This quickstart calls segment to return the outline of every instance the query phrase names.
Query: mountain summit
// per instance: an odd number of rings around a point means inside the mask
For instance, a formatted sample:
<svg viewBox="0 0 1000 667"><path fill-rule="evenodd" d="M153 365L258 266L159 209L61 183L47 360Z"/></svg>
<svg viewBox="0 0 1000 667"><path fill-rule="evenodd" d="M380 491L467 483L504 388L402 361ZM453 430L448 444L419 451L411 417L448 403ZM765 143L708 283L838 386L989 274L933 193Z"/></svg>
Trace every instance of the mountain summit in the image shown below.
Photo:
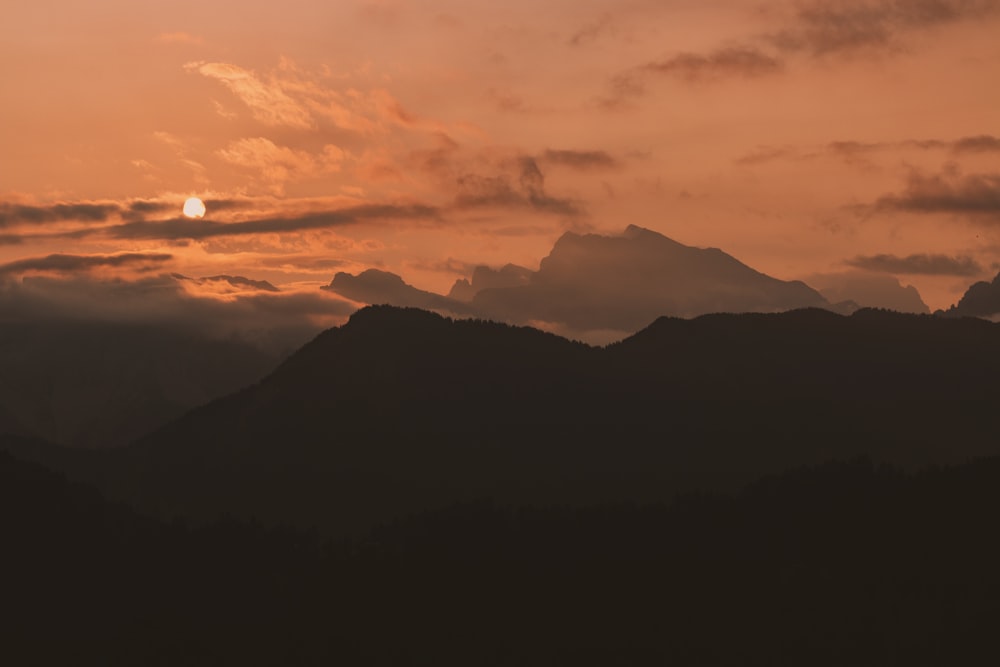
<svg viewBox="0 0 1000 667"><path fill-rule="evenodd" d="M654 231L631 225L619 236L583 235L570 232L562 235L526 286L488 289L477 292L472 302L477 309L492 316L515 322L547 321L582 330L605 329L636 331L661 316L692 317L715 312L777 312L806 307L824 307L829 305L825 298L803 283L782 281L758 272L717 248L702 249L684 245Z"/></svg>

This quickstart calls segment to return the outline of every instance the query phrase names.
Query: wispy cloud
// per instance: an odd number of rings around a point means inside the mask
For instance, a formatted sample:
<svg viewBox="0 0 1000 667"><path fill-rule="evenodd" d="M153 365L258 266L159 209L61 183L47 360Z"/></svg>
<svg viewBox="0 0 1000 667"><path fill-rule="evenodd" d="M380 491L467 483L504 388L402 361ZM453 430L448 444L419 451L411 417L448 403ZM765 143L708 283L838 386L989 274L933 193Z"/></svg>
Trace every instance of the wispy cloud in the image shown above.
<svg viewBox="0 0 1000 667"><path fill-rule="evenodd" d="M541 159L548 163L582 170L616 168L621 164L618 160L605 151L595 150L559 150L549 149L542 152Z"/></svg>
<svg viewBox="0 0 1000 667"><path fill-rule="evenodd" d="M935 213L959 214L976 220L1000 221L1000 174L979 174L963 175L948 173L929 175L915 171L909 176L906 187L902 193L886 195L876 202L875 208L928 214Z"/></svg>
<svg viewBox="0 0 1000 667"><path fill-rule="evenodd" d="M781 50L788 52L803 52L815 56L846 54L862 51L889 51L901 48L901 40L904 35L915 30L944 26L964 20L979 18L1000 12L1000 3L995 0L813 0L799 5L791 26L768 36L769 41Z"/></svg>
<svg viewBox="0 0 1000 667"><path fill-rule="evenodd" d="M981 275L984 271L983 267L970 256L953 256L942 254L915 254L904 257L888 254L880 254L869 256L859 256L844 262L852 267L880 273L945 276L968 277Z"/></svg>
<svg viewBox="0 0 1000 667"><path fill-rule="evenodd" d="M120 213L120 205L113 203L61 203L44 206L40 206L8 203L0 203L0 227L9 227L17 225L40 225L48 223L70 221L95 222L102 222Z"/></svg>
<svg viewBox="0 0 1000 667"><path fill-rule="evenodd" d="M187 69L195 71L206 77L217 80L224 85L250 109L255 119L269 125L306 129L314 127L315 123L308 109L288 95L275 80L264 80L254 72L232 64L219 62L196 62L186 65Z"/></svg>
<svg viewBox="0 0 1000 667"><path fill-rule="evenodd" d="M314 212L293 216L275 216L225 223L202 219L177 218L161 221L137 221L88 230L73 234L78 237L101 233L117 239L148 240L197 240L215 237L294 232L327 229L366 221L387 220L438 219L440 214L437 208L421 205L363 205L342 209Z"/></svg>
<svg viewBox="0 0 1000 667"><path fill-rule="evenodd" d="M112 267L116 268L127 267L143 270L148 270L173 259L171 254L138 253L123 253L112 255L91 255L53 254L43 257L21 259L0 265L0 276L30 272L76 273L102 267Z"/></svg>
<svg viewBox="0 0 1000 667"><path fill-rule="evenodd" d="M581 210L577 204L569 200L550 196L545 192L544 176L535 159L531 157L521 157L516 161L517 173L513 179L510 174L502 173L485 176L478 174L466 174L457 179L459 192L455 199L455 207L462 208L493 207L516 208L529 208L542 212L568 216L575 216L581 214Z"/></svg>
<svg viewBox="0 0 1000 667"><path fill-rule="evenodd" d="M272 191L280 194L289 180L307 178L339 171L345 158L345 152L334 144L327 144L318 155L278 145L265 137L242 138L232 142L225 148L217 151L218 156L232 164L257 172L261 180L269 186Z"/></svg>

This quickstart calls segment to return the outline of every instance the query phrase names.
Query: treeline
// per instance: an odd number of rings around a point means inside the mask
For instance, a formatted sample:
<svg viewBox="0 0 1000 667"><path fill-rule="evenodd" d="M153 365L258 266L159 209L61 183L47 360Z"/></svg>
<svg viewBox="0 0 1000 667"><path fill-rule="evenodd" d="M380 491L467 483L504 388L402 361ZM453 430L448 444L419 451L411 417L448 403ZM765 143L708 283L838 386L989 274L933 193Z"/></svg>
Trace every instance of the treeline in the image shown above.
<svg viewBox="0 0 1000 667"><path fill-rule="evenodd" d="M4 454L0 455L0 505L5 583L0 603L6 618L0 657L5 664L195 665L310 664L389 665L749 665L893 665L996 664L995 629L1000 621L1000 548L994 516L1000 504L1000 460L991 459L909 474L861 460L801 469L759 481L737 494L688 494L668 504L564 508L513 508L482 501L398 520L355 540L324 540L313 534L226 521L196 528L144 518L80 485Z"/></svg>

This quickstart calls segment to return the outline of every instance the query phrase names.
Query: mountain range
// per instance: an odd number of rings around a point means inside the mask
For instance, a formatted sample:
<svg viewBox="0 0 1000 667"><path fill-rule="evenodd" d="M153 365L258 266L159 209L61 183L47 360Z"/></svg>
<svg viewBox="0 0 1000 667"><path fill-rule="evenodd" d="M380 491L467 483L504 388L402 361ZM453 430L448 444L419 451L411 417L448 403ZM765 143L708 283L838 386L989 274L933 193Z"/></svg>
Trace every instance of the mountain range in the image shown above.
<svg viewBox="0 0 1000 667"><path fill-rule="evenodd" d="M486 266L475 267L470 279L458 279L446 296L413 287L393 273L371 269L358 275L340 272L325 289L362 303L416 307L459 316L472 316L517 324L528 324L588 342L601 344L621 339L641 329L660 316L690 317L719 312L778 312L807 307L819 307L846 314L861 307L886 307L905 312L930 312L913 286L903 287L894 277L857 271L814 276L823 288L820 292L802 282L778 280L753 269L719 249L689 247L651 230L631 225L619 236L567 232L559 238L536 272L510 263L497 270Z"/></svg>
<svg viewBox="0 0 1000 667"><path fill-rule="evenodd" d="M860 455L905 465L955 462L1000 452L995 435L996 378L1000 372L1000 326L980 319L956 319L861 310L848 317L815 308L778 314L711 315L690 320L663 318L618 344L599 349L532 329L474 320L451 320L426 311L383 306L360 309L344 326L325 331L260 382L190 412L130 446L107 452L76 451L7 438L7 448L63 471L145 511L207 520L221 515L252 517L270 524L320 526L337 534L417 511L485 497L512 504L588 504L626 500L659 502L688 489L727 489L791 466Z"/></svg>

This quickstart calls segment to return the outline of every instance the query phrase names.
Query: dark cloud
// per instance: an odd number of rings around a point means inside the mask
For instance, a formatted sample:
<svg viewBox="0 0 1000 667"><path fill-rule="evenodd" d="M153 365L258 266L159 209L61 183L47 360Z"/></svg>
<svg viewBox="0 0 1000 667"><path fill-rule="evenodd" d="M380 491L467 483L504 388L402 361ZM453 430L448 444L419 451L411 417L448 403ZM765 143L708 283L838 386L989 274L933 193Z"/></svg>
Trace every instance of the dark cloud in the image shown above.
<svg viewBox="0 0 1000 667"><path fill-rule="evenodd" d="M0 234L0 246L9 245L19 245L23 243L23 239L20 235L4 234Z"/></svg>
<svg viewBox="0 0 1000 667"><path fill-rule="evenodd" d="M726 47L707 54L689 53L682 53L663 61L647 63L639 68L641 72L675 76L691 81L711 80L720 78L739 77L757 77L776 73L782 70L783 62L753 47Z"/></svg>
<svg viewBox="0 0 1000 667"><path fill-rule="evenodd" d="M760 146L753 151L736 159L735 163L739 165L752 165L785 159L794 160L810 158L823 154L842 159L851 163L864 163L867 156L886 151L904 149L935 150L948 150L957 154L1000 152L1000 138L989 135L963 137L953 140L927 139L912 139L888 142L864 142L852 140L841 140L828 143L818 152L806 152L787 146Z"/></svg>
<svg viewBox="0 0 1000 667"><path fill-rule="evenodd" d="M970 256L952 256L941 254L915 254L904 257L888 254L880 254L871 256L859 256L844 262L853 267L873 272L899 274L970 277L983 274L983 267Z"/></svg>
<svg viewBox="0 0 1000 667"><path fill-rule="evenodd" d="M875 208L922 213L948 213L964 215L977 219L1000 221L1000 174L976 174L964 176L948 174L927 175L915 171L909 178L906 189L903 193L884 196L877 201Z"/></svg>
<svg viewBox="0 0 1000 667"><path fill-rule="evenodd" d="M568 41L569 45L580 47L595 41L612 26L613 20L610 14L605 13L598 19L585 25L572 35Z"/></svg>
<svg viewBox="0 0 1000 667"><path fill-rule="evenodd" d="M529 208L542 212L570 216L580 215L581 211L575 203L569 200L551 197L545 191L544 176L533 157L521 157L516 162L516 186L510 173L504 173L488 176L476 174L467 174L456 179L459 191L454 204L460 208L473 208L491 206L514 208Z"/></svg>
<svg viewBox="0 0 1000 667"><path fill-rule="evenodd" d="M35 206L7 203L0 203L0 227L7 227L22 224L30 224L34 225L66 221L103 222L121 213L121 209L117 204L107 203L89 203L55 204L47 206Z"/></svg>
<svg viewBox="0 0 1000 667"><path fill-rule="evenodd" d="M800 5L793 26L767 37L779 49L789 52L803 52L815 56L835 55L861 51L890 51L900 48L900 39L903 34L913 30L942 26L963 20L983 17L1000 11L1000 3L995 0L814 0Z"/></svg>
<svg viewBox="0 0 1000 667"><path fill-rule="evenodd" d="M952 148L955 152L962 153L995 152L1000 152L1000 138L988 135L981 135L979 136L965 137L953 142Z"/></svg>
<svg viewBox="0 0 1000 667"><path fill-rule="evenodd" d="M63 273L75 273L101 267L124 267L149 268L153 265L158 265L173 259L173 255L165 254L135 253L124 253L115 255L88 255L54 254L43 257L22 259L0 265L0 275L7 275L35 271L41 271Z"/></svg>
<svg viewBox="0 0 1000 667"><path fill-rule="evenodd" d="M286 233L310 230L326 229L365 221L383 219L433 219L438 217L438 211L432 207L420 205L365 205L349 208L285 217L270 217L230 223L222 223L204 219L175 218L162 221L133 221L98 229L66 234L66 236L77 237L101 232L118 239L151 239L174 240L186 239L197 240L215 237L273 233Z"/></svg>
<svg viewBox="0 0 1000 667"><path fill-rule="evenodd" d="M652 77L665 76L677 78L689 83L707 82L731 78L755 78L780 73L784 68L783 61L755 47L741 46L737 47L724 47L708 53L681 53L664 60L645 63L615 75L610 81L608 94L597 101L600 106L612 110L625 106L628 100L645 94L647 81Z"/></svg>
<svg viewBox="0 0 1000 667"><path fill-rule="evenodd" d="M746 166L760 164L777 160L796 158L800 156L792 147L778 147L762 146L757 148L753 151L736 159L735 164Z"/></svg>
<svg viewBox="0 0 1000 667"><path fill-rule="evenodd" d="M319 290L309 293L260 293L232 295L225 300L193 295L183 288L183 281L168 275L152 276L135 280L100 279L87 274L78 274L71 276L28 276L19 281L0 282L0 320L7 322L96 322L150 325L217 338L239 337L269 348L287 351L305 342L322 329L338 323L356 309L356 305Z"/></svg>
<svg viewBox="0 0 1000 667"><path fill-rule="evenodd" d="M601 168L605 169L618 167L620 162L606 152L597 150L591 151L567 150L558 150L551 149L544 151L541 158L548 163L584 170Z"/></svg>

